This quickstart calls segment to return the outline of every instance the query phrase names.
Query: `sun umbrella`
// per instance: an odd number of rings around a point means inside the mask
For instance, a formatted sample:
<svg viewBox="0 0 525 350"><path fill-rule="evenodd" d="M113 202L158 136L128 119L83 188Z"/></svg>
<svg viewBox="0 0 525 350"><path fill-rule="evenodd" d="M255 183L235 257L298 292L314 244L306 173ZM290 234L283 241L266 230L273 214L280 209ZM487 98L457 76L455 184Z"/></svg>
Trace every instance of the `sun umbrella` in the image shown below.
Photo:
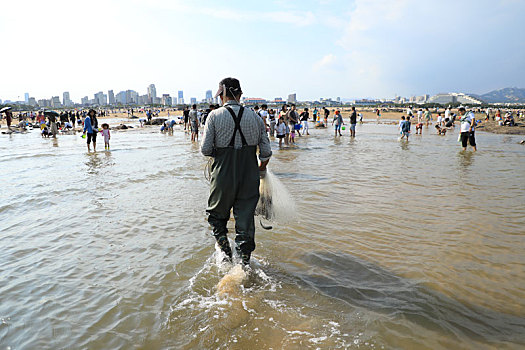
<svg viewBox="0 0 525 350"><path fill-rule="evenodd" d="M46 111L45 110L44 115L49 116L54 116L56 117L60 115L55 111Z"/></svg>
<svg viewBox="0 0 525 350"><path fill-rule="evenodd" d="M11 107L8 106L4 107L0 109L0 113L7 111L13 108Z"/></svg>

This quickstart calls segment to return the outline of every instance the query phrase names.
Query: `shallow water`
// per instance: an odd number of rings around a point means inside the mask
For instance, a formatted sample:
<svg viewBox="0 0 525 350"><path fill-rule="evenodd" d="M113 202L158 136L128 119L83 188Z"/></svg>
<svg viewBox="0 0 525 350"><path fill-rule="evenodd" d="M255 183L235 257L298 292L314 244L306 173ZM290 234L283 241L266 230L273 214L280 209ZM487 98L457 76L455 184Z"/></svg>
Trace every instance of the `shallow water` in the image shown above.
<svg viewBox="0 0 525 350"><path fill-rule="evenodd" d="M518 144L520 137L477 133L479 152L461 151L454 133L441 137L428 132L400 142L394 125L358 124L356 139L334 138L331 130L312 130L310 137L298 139L298 147L275 151L270 167L295 200L296 217L274 222L272 231L257 228L257 248L247 277L220 263L205 217L208 186L203 173L206 161L189 141L190 136L177 129L173 136L158 133L158 129L139 129L112 133L112 152L87 153L84 140L77 136L60 136L58 140L42 139L35 133L0 136L2 190L0 194L0 349L70 348L109 349L219 348L238 349L256 348L291 349L316 348L518 349L525 346L525 189L525 147ZM226 275L232 281L225 293L219 293L216 286Z"/></svg>

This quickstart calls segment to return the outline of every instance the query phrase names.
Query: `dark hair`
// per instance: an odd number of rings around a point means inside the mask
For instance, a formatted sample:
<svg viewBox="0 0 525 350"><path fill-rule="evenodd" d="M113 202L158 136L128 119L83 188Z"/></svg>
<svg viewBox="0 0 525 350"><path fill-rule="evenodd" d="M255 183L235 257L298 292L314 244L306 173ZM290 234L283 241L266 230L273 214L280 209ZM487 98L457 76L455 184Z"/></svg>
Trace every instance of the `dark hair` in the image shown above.
<svg viewBox="0 0 525 350"><path fill-rule="evenodd" d="M355 106L352 106L352 111L355 111Z"/></svg>
<svg viewBox="0 0 525 350"><path fill-rule="evenodd" d="M460 107L459 106L458 111L466 111L465 107Z"/></svg>
<svg viewBox="0 0 525 350"><path fill-rule="evenodd" d="M96 111L93 109L89 109L88 113L86 114L90 115L91 113L92 111L96 117Z"/></svg>
<svg viewBox="0 0 525 350"><path fill-rule="evenodd" d="M401 116L401 119L404 120L405 120L405 116Z"/></svg>
<svg viewBox="0 0 525 350"><path fill-rule="evenodd" d="M226 90L226 96L231 98L235 98L239 97L242 93L242 90L240 86L240 83L238 79L229 77L222 80L221 79L220 85L224 85L224 86Z"/></svg>
<svg viewBox="0 0 525 350"><path fill-rule="evenodd" d="M196 109L197 107L196 103L195 105L194 103L192 106L192 109Z"/></svg>
<svg viewBox="0 0 525 350"><path fill-rule="evenodd" d="M263 109L268 107L267 104L262 104L261 107Z"/></svg>
<svg viewBox="0 0 525 350"><path fill-rule="evenodd" d="M435 127L436 129L440 129L440 126L436 124Z"/></svg>
<svg viewBox="0 0 525 350"><path fill-rule="evenodd" d="M254 107L255 110L258 110L259 108L258 104L257 106L256 104Z"/></svg>
<svg viewBox="0 0 525 350"><path fill-rule="evenodd" d="M304 108L304 111L308 111L308 108Z"/></svg>
<svg viewBox="0 0 525 350"><path fill-rule="evenodd" d="M292 103L293 104L290 104L291 107L295 107L296 105Z"/></svg>

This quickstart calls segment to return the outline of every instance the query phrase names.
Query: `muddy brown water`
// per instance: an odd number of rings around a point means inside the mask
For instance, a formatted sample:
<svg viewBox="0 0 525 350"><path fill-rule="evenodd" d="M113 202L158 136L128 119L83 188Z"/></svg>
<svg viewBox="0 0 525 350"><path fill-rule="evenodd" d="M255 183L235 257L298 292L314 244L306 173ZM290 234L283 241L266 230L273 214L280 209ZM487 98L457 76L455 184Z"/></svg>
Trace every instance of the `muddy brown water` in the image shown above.
<svg viewBox="0 0 525 350"><path fill-rule="evenodd" d="M248 276L240 279L225 293L217 293L217 285L230 269L219 263L205 215L208 187L202 171L206 162L184 132L176 129L173 136L158 133L157 128L113 132L111 152L88 153L80 136L61 136L57 140L41 139L36 132L0 137L2 189L0 193L0 349L70 348L75 349L295 349L314 348L409 349L516 349L525 347L525 146L517 144L520 137L477 132L479 152L461 151L454 132L441 137L425 128L422 136L413 135L408 143L398 141L394 125L358 124L356 139L334 138L331 129L311 130L311 136L298 139L296 148L278 150L275 141L271 168L275 176L288 190L295 205L294 215L283 215L269 232L257 225L257 247Z"/></svg>

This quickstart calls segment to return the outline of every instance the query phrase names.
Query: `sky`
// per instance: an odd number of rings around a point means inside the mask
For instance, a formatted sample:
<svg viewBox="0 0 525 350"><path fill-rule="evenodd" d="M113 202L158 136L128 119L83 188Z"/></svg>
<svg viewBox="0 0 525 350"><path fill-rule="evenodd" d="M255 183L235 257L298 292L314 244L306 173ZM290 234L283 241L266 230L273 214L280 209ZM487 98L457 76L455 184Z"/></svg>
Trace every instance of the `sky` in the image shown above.
<svg viewBox="0 0 525 350"><path fill-rule="evenodd" d="M0 40L3 50L0 60L0 100L23 100L25 91L37 99L60 95L66 90L76 102L99 91L131 89L145 95L148 84L155 83L158 96L166 92L175 97L178 90L183 90L185 99L204 98L206 89L216 91L221 78L232 76L240 80L245 97L284 98L296 92L298 100L313 100L321 98L386 98L448 92L484 93L504 87L525 87L525 0L275 0L259 1L237 0L214 1L208 0L76 0L18 0L3 2L0 14Z"/></svg>

